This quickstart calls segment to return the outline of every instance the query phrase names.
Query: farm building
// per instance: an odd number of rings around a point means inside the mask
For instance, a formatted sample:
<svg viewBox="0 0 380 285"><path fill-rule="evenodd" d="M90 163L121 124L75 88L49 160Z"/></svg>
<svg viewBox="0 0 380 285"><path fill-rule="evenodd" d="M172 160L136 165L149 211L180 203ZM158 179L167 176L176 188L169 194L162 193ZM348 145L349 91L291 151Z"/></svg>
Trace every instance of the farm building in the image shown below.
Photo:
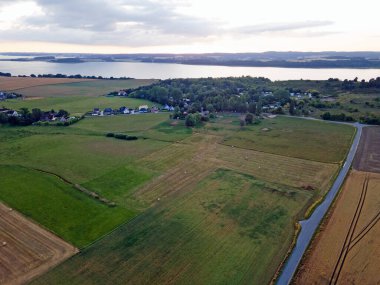
<svg viewBox="0 0 380 285"><path fill-rule="evenodd" d="M139 108L139 112L142 113L147 113L149 108L148 105L140 105Z"/></svg>

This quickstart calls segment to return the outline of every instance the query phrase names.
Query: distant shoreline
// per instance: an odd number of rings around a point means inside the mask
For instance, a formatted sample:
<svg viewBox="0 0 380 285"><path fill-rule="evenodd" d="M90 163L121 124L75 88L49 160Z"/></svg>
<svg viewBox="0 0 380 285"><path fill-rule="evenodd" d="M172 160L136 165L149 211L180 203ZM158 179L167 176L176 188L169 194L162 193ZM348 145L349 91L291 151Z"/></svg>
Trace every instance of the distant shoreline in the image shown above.
<svg viewBox="0 0 380 285"><path fill-rule="evenodd" d="M66 53L0 53L0 61L15 62L39 62L62 63L110 62L129 62L152 63L180 64L187 65L210 66L245 67L267 67L282 68L335 69L380 69L380 52L266 52L262 53L216 53L194 54L88 54ZM7 58L1 58L3 56Z"/></svg>

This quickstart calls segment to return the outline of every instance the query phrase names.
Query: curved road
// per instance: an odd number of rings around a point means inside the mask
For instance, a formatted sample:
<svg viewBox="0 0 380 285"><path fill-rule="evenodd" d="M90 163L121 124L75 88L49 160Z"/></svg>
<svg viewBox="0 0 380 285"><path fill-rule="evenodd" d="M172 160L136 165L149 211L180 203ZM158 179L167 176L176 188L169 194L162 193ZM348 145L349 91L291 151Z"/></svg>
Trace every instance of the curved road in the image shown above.
<svg viewBox="0 0 380 285"><path fill-rule="evenodd" d="M297 238L296 244L290 256L286 262L277 281L277 285L286 285L290 283L297 268L311 240L321 221L325 215L339 190L341 187L347 174L350 169L353 160L359 143L362 131L363 125L356 123L351 125L356 126L357 131L351 147L344 164L332 187L321 204L316 208L310 217L306 220L300 221L301 226L301 230Z"/></svg>

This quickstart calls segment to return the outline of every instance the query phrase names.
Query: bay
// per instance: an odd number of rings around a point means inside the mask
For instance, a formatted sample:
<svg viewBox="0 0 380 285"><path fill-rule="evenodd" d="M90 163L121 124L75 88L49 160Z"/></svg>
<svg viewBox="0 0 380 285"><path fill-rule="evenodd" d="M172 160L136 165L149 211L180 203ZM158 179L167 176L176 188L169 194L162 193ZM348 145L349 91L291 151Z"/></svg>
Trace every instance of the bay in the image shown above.
<svg viewBox="0 0 380 285"><path fill-rule="evenodd" d="M161 63L123 62L96 62L74 63L54 63L34 61L30 62L6 61L0 61L0 72L9 72L15 76L19 75L42 74L56 74L58 73L70 75L79 74L88 76L119 77L130 77L140 79L148 79L153 78L157 79L180 78L222 77L235 76L241 76L264 77L274 80L296 80L300 79L321 80L325 80L329 78L350 79L358 78L367 80L380 76L380 69L323 69L301 68L250 67L211 66L203 65L192 65ZM2 55L0 59L5 59Z"/></svg>

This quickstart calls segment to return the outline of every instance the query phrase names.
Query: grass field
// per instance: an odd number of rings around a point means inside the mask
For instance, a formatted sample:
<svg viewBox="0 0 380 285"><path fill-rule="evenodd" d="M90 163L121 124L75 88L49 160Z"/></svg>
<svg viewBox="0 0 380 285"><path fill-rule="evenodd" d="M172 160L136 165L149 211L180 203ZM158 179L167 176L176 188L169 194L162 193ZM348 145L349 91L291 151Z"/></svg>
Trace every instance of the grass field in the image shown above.
<svg viewBox="0 0 380 285"><path fill-rule="evenodd" d="M43 84L43 86L39 86L20 89L16 91L27 97L23 100L19 99L6 100L0 104L4 107L17 110L23 107L31 109L35 108L39 108L43 110L57 110L62 109L66 110L73 115L80 115L93 110L93 108L117 108L124 106L134 108L144 104L152 105L153 103L148 101L128 98L112 97L101 96L113 91L128 88L134 88L143 85L151 84L154 80L140 80L136 79L124 80L90 80L72 83L70 80L66 79L70 83L56 84L60 80L56 79L39 79L27 78L27 82L30 86ZM17 84L18 80L12 80ZM2 89L0 84L0 91Z"/></svg>
<svg viewBox="0 0 380 285"><path fill-rule="evenodd" d="M105 284L103 282L121 284L127 282L131 284L166 284L170 283L185 284L190 282L194 284L267 284L287 250L292 237L294 216L302 207L304 199L311 194L286 187L281 187L258 180L253 177L226 170L218 170L197 184L193 190L177 196L171 201L164 201L156 207L148 211L127 225L122 227L61 266L39 279L33 284L67 284Z"/></svg>
<svg viewBox="0 0 380 285"><path fill-rule="evenodd" d="M42 110L49 110L53 109L57 111L61 109L67 110L72 115L81 115L93 110L95 108L99 108L103 109L108 107L111 108L119 108L123 106L126 106L130 108L135 108L141 105L148 104L150 107L153 103L145 100L119 97L107 97L103 96L99 97L85 96L73 96L71 97L54 97L38 98L34 100L27 100L15 99L7 100L1 103L1 106L11 109L18 110L23 107L29 108L30 110L34 108L39 108Z"/></svg>
<svg viewBox="0 0 380 285"><path fill-rule="evenodd" d="M77 246L82 248L118 226L122 226L36 282L47 284L126 283L206 283L211 284L268 283L281 262L293 237L295 220L302 217L308 207L326 192L344 157L354 131L352 127L284 117L263 120L260 124L240 129L238 115L224 115L200 127L186 128L183 121L168 119L169 113L101 117L89 117L68 127L40 126L18 127L0 126L0 178L0 199ZM106 93L120 87L105 91L109 87L98 85L103 83L84 82L30 88L35 100L5 101L10 106L49 109L65 109L72 113L84 113L95 107L134 107L149 102L127 98L105 97L91 91ZM76 188L52 175L32 170L38 169L56 174L116 203L116 207L109 207L80 192ZM135 141L126 141L104 136L109 132L137 135L139 139ZM45 93L39 97L36 90ZM119 80L112 84L123 84Z"/></svg>
<svg viewBox="0 0 380 285"><path fill-rule="evenodd" d="M0 199L21 212L76 246L81 247L85 246L100 236L105 234L121 223L135 216L135 212L119 207L111 208L102 204L95 200L90 198L76 190L56 177L25 168L14 166L6 166L0 165Z"/></svg>
<svg viewBox="0 0 380 285"><path fill-rule="evenodd" d="M239 119L235 116L227 116L213 123L209 124L209 131L222 134L225 138L223 143L227 145L248 149L294 157L329 163L340 162L344 159L354 133L354 128L350 126L333 124L320 121L302 120L296 118L284 117L278 117L274 119L269 119L262 121L259 125L247 126L241 129L239 125ZM225 128L225 122L229 122L229 127Z"/></svg>

